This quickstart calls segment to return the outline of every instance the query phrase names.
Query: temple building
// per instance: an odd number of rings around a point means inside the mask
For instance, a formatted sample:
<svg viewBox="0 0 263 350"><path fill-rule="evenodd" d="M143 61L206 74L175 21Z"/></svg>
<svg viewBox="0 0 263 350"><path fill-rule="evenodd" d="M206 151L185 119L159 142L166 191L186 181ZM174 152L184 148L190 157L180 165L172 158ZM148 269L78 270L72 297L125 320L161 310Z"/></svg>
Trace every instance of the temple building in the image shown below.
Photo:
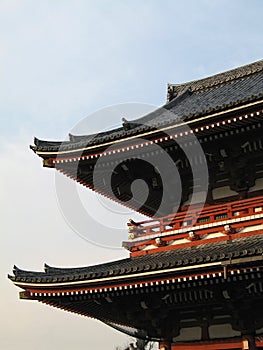
<svg viewBox="0 0 263 350"><path fill-rule="evenodd" d="M137 223L131 219L128 223L127 240L121 243L129 253L128 258L102 264L77 268L58 268L46 265L43 272L25 271L15 267L11 279L14 284L22 289L19 298L37 301L68 311L97 319L116 329L136 337L159 342L159 348L163 350L263 349L263 132L263 60L203 79L180 84L168 84L167 102L160 108L140 118L130 121L123 118L122 127L93 135L70 135L67 142L53 142L36 139L32 150L43 159L43 166L55 169L80 184L119 203L147 216L146 220ZM148 189L148 193L131 184L138 179L143 180Z"/></svg>

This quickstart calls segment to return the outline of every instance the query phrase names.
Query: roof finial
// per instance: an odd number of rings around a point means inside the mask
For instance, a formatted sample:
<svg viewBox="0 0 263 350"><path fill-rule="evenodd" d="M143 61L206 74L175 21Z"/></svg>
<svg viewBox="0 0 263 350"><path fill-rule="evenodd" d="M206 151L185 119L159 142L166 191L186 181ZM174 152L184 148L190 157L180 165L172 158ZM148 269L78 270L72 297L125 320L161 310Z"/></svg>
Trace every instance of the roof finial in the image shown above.
<svg viewBox="0 0 263 350"><path fill-rule="evenodd" d="M122 125L125 131L129 130L130 128L130 126L128 120L124 117L122 117Z"/></svg>

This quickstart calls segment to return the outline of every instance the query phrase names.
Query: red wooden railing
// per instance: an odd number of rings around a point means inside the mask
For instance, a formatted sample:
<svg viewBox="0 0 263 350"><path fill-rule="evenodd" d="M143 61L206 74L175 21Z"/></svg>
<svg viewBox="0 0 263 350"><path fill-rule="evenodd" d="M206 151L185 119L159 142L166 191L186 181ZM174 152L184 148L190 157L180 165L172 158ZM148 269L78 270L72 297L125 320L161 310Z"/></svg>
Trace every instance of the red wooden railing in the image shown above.
<svg viewBox="0 0 263 350"><path fill-rule="evenodd" d="M135 238L141 236L167 232L177 230L184 232L188 230L192 227L201 228L200 225L209 224L217 222L221 222L227 220L240 218L248 216L252 216L263 212L263 196L257 197L218 205L204 206L200 214L200 206L197 206L187 211L179 212L175 214L171 214L157 219L141 221L142 222L135 222L132 220L128 223L129 231L133 233Z"/></svg>

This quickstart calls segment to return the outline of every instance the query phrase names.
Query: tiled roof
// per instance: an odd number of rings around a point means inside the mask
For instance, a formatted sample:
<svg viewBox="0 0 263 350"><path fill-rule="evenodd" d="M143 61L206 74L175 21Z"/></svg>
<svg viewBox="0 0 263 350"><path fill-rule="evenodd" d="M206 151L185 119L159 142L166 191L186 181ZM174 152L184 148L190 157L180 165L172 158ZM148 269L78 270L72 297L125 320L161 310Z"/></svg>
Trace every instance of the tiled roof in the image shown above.
<svg viewBox="0 0 263 350"><path fill-rule="evenodd" d="M72 150L93 145L98 145L115 140L125 138L157 128L168 125L173 125L179 121L186 120L193 121L197 118L205 115L222 111L226 111L234 107L240 106L263 99L263 59L252 64L210 77L203 79L178 85L169 85L168 87L170 94L169 102L162 107L147 115L131 122L125 121L122 127L98 134L78 136L70 135L70 140L66 142L52 142L35 139L35 146L32 146L33 151L56 152L59 150Z"/></svg>
<svg viewBox="0 0 263 350"><path fill-rule="evenodd" d="M36 272L20 270L16 266L14 269L14 276L9 276L14 282L41 283L66 282L73 281L90 280L105 277L109 279L113 276L119 276L132 275L136 276L137 273L142 272L157 271L171 268L196 265L200 264L216 262L223 262L232 259L236 259L245 257L262 256L263 252L263 235L257 235L239 238L231 240L209 243L155 253L148 255L137 256L112 262L92 266L77 268L56 268L45 265L45 272Z"/></svg>
<svg viewBox="0 0 263 350"><path fill-rule="evenodd" d="M221 73L206 78L179 84L168 84L168 93L173 93L174 97L182 93L185 89L187 87L191 86L192 91L196 91L195 92L212 88L217 87L224 84L245 78L259 72L263 71L263 60L261 60L256 62L243 66Z"/></svg>

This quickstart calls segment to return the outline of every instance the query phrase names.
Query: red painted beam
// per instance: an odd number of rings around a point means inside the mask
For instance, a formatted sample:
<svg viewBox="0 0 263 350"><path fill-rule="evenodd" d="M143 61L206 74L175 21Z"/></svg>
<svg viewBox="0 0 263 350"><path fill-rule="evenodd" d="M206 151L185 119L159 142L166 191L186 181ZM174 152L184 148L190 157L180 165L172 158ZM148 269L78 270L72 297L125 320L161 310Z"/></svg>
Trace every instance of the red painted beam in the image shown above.
<svg viewBox="0 0 263 350"><path fill-rule="evenodd" d="M242 345L241 341L237 341L239 342L218 343L206 344L186 344L182 345L172 344L171 350L223 350L238 349L242 349Z"/></svg>

